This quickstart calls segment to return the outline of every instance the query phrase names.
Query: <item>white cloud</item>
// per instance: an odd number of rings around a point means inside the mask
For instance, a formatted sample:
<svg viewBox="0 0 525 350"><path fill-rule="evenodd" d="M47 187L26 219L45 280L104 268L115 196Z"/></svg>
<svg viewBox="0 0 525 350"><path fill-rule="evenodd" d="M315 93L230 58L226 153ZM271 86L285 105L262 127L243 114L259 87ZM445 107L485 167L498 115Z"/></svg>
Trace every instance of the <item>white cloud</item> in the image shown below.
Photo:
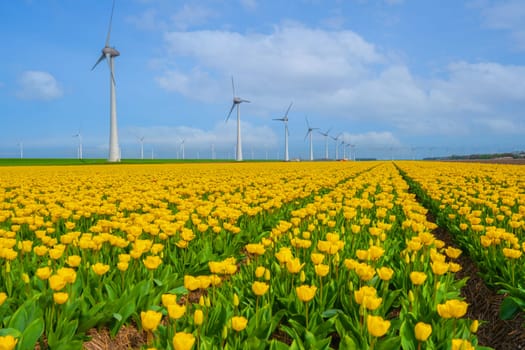
<svg viewBox="0 0 525 350"><path fill-rule="evenodd" d="M178 12L171 16L171 19L176 28L183 30L185 30L190 27L204 24L211 18L215 16L215 12L208 8L200 5L191 5L185 4Z"/></svg>
<svg viewBox="0 0 525 350"><path fill-rule="evenodd" d="M390 132L386 131L378 132L372 131L374 132L370 132L359 134L350 134L346 133L340 138L345 140L346 143L354 144L361 147L397 147L401 146L401 142Z"/></svg>
<svg viewBox="0 0 525 350"><path fill-rule="evenodd" d="M141 30L165 30L167 27L167 23L163 20L160 17L155 9L148 9L143 12L137 15L127 17L127 22L131 23Z"/></svg>
<svg viewBox="0 0 525 350"><path fill-rule="evenodd" d="M179 146L181 138L185 140L185 147L188 149L205 147L206 149L213 144L216 149L230 149L236 145L236 121L232 119L227 122L219 122L214 125L212 129L206 130L187 126L169 127L162 126L146 127L137 127L129 129L126 133L127 137L123 137L123 142L136 142L137 137L144 137L144 143L153 143L157 145L170 146ZM258 126L254 125L248 121L241 120L242 124L242 132L243 146L245 150L252 147L274 147L278 144L278 140L277 136L273 130L267 126Z"/></svg>
<svg viewBox="0 0 525 350"><path fill-rule="evenodd" d="M24 71L21 75L18 81L19 88L16 94L18 98L30 100L50 100L62 97L63 93L62 89L54 76L47 72L41 71Z"/></svg>
<svg viewBox="0 0 525 350"><path fill-rule="evenodd" d="M252 101L250 108L256 114L265 117L279 113L293 99L294 105L292 113L322 117L328 116L353 123L366 122L380 126L379 130L393 130L406 134L468 135L480 131L471 129L475 126L489 132L495 127L478 120L507 120L515 124L521 117L517 111L525 110L525 66L507 65L491 62L472 63L463 61L453 62L443 69L439 78L423 79L413 74L408 67L352 31L315 29L296 24L287 23L276 27L271 33L242 33L223 31L170 32L165 34L166 51L164 67L157 77L157 83L164 89L178 93L195 100L217 103L231 98L230 75L235 75L237 94ZM177 67L182 60L187 67L188 62L194 62L190 69Z"/></svg>
<svg viewBox="0 0 525 350"><path fill-rule="evenodd" d="M252 11L256 9L258 5L256 0L240 0L240 4L246 9Z"/></svg>
<svg viewBox="0 0 525 350"><path fill-rule="evenodd" d="M511 36L514 41L517 48L525 51L525 2L521 0L510 0L502 1L500 0L489 3L483 2L474 7L480 8L484 23L489 28L509 31Z"/></svg>

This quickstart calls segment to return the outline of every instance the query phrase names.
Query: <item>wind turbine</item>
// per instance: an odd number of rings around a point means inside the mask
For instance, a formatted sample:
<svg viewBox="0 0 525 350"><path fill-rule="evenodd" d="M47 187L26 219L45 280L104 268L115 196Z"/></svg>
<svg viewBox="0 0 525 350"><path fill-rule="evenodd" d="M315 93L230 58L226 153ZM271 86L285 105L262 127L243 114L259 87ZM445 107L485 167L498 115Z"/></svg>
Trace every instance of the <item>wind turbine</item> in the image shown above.
<svg viewBox="0 0 525 350"><path fill-rule="evenodd" d="M79 132L77 134L73 135L73 137L77 137L79 139L79 143L78 147L77 152L78 159L82 160L83 158L82 138L82 136L79 129Z"/></svg>
<svg viewBox="0 0 525 350"><path fill-rule="evenodd" d="M341 159L346 160L346 155L345 140L343 135L343 139L341 143L343 150L343 158Z"/></svg>
<svg viewBox="0 0 525 350"><path fill-rule="evenodd" d="M117 123L116 100L115 89L114 66L114 58L121 54L114 47L110 47L110 39L112 20L115 4L115 0L113 2L105 46L102 50L102 54L92 68L93 71L102 60L107 59L110 72L110 127L109 150L108 162L116 162L120 161L120 153L118 140Z"/></svg>
<svg viewBox="0 0 525 350"><path fill-rule="evenodd" d="M313 147L312 132L313 130L317 130L320 128L312 128L309 124L307 117L305 117L308 128L307 134L305 136L305 141L307 136L309 136L309 143L310 157L310 161L313 161Z"/></svg>
<svg viewBox="0 0 525 350"><path fill-rule="evenodd" d="M185 158L185 139L183 138L182 137L180 145L180 149L183 161Z"/></svg>
<svg viewBox="0 0 525 350"><path fill-rule="evenodd" d="M293 104L293 102L291 102L283 118L276 118L272 120L280 121L284 122L285 130L285 150L284 159L285 161L289 161L288 142L289 131L288 130L288 114Z"/></svg>
<svg viewBox="0 0 525 350"><path fill-rule="evenodd" d="M138 137L138 139L140 143L141 149L140 147L141 153L140 151L141 156L141 160L145 159L144 158L144 138L145 138L143 135L142 137Z"/></svg>
<svg viewBox="0 0 525 350"><path fill-rule="evenodd" d="M328 157L328 140L329 133L331 129L329 129L324 133L320 131L318 132L325 137L325 158L327 161Z"/></svg>
<svg viewBox="0 0 525 350"><path fill-rule="evenodd" d="M24 148L23 143L21 140L18 144L19 147L20 159L23 159L24 155Z"/></svg>
<svg viewBox="0 0 525 350"><path fill-rule="evenodd" d="M236 157L236 161L243 161L242 150L241 132L240 123L240 104L244 102L250 103L250 101L241 98L236 96L233 76L232 77L232 81L233 101L232 106L226 119L226 123L227 122L231 114L237 105L237 134Z"/></svg>
<svg viewBox="0 0 525 350"><path fill-rule="evenodd" d="M339 138L342 134L343 133L341 133L336 136L337 137L330 136L335 142L335 160L339 159L338 158L338 146L339 148L338 142L337 142Z"/></svg>

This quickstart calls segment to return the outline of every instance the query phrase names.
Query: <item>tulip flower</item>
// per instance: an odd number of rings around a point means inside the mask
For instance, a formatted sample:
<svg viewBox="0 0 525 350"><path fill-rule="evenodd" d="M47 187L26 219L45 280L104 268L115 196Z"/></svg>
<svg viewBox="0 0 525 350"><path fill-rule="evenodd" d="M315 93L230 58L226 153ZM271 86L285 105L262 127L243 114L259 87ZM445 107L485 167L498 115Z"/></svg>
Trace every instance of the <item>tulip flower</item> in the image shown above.
<svg viewBox="0 0 525 350"><path fill-rule="evenodd" d="M425 342L428 339L432 332L432 326L423 322L418 322L415 326L414 330L416 339L421 342Z"/></svg>
<svg viewBox="0 0 525 350"><path fill-rule="evenodd" d="M235 331L239 332L245 329L249 320L242 316L233 316L231 320L232 327Z"/></svg>
<svg viewBox="0 0 525 350"><path fill-rule="evenodd" d="M195 342L195 338L193 334L184 332L177 332L174 336L172 340L174 350L191 350Z"/></svg>
<svg viewBox="0 0 525 350"><path fill-rule="evenodd" d="M390 321L386 320L385 320L380 316L376 316L368 315L367 320L367 325L368 331L372 336L376 337L380 337L386 334L390 326Z"/></svg>

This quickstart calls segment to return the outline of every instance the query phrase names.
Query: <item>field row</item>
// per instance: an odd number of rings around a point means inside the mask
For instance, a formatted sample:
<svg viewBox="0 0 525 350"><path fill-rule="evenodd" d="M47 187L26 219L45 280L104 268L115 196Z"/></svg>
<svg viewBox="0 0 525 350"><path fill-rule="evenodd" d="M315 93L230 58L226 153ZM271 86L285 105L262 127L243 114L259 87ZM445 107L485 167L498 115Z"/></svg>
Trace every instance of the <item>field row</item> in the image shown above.
<svg viewBox="0 0 525 350"><path fill-rule="evenodd" d="M525 310L525 259L523 255L525 248L525 168L521 166L481 164L406 162L400 164L400 168L409 177L409 181L423 201L436 214L439 224L449 230L462 247L477 264L483 277L487 284L510 296L503 301L500 316L504 319L510 319L517 313Z"/></svg>
<svg viewBox="0 0 525 350"><path fill-rule="evenodd" d="M163 349L394 349L454 349L478 347L476 333L478 321L465 318L468 304L461 299L460 290L466 281L454 278L461 267L456 260L462 252L446 245L431 234L436 225L426 220L426 211L409 191L409 185L391 163L310 163L131 165L67 167L1 168L0 202L0 337L21 349L33 349L38 342L41 349L81 349L88 329L106 327L115 335L124 324L134 324L148 335L145 347ZM408 163L401 166L419 182Z"/></svg>

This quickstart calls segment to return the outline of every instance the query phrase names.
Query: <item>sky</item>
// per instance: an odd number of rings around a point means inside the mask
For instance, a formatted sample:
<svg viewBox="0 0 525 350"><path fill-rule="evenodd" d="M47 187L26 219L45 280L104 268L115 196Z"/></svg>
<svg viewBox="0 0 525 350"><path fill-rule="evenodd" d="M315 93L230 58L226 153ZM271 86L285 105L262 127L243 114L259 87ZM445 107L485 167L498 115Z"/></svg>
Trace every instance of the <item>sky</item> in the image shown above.
<svg viewBox="0 0 525 350"><path fill-rule="evenodd" d="M116 0L109 43L122 54L114 59L119 142L122 158L141 158L158 158L183 158L206 158L234 158L236 141L236 114L225 121L232 104L232 76L235 82L236 95L251 102L240 104L243 159L282 159L284 155L284 125L279 120L293 102L288 116L290 158L309 158L308 122L313 129L312 138L315 159L325 158L326 145L329 158L334 158L337 144L338 157L415 158L444 155L525 150L525 0L273 0ZM105 43L113 0L12 0L0 2L0 120L1 124L0 157L76 157L81 139L84 158L107 158L109 143L109 70L106 62L92 69Z"/></svg>

